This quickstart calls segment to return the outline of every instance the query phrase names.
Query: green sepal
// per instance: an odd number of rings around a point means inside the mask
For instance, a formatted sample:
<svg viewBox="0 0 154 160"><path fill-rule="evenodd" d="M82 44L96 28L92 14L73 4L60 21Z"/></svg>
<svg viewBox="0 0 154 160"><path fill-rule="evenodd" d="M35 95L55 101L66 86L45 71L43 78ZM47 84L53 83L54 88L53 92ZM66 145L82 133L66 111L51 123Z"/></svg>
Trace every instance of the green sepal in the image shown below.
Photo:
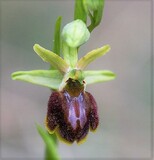
<svg viewBox="0 0 154 160"><path fill-rule="evenodd" d="M54 138L54 137L52 138L50 134L49 136L49 133L44 130L41 126L37 125L36 126L38 131L40 135L45 143L46 147L46 160L60 160L58 153L56 148L57 148Z"/></svg>
<svg viewBox="0 0 154 160"><path fill-rule="evenodd" d="M100 57L104 55L110 50L110 46L108 45L106 45L102 47L94 50L88 53L79 60L77 64L77 68L82 70L83 69L90 63L95 60L95 59Z"/></svg>
<svg viewBox="0 0 154 160"><path fill-rule="evenodd" d="M109 81L115 79L116 75L111 71L107 70L103 70L99 71L84 71L85 81L87 85L95 83Z"/></svg>
<svg viewBox="0 0 154 160"><path fill-rule="evenodd" d="M33 48L36 53L44 60L42 61L48 62L55 68L59 70L59 71L63 73L67 72L67 71L69 67L67 63L59 56L53 52L46 49L37 44L35 44Z"/></svg>
<svg viewBox="0 0 154 160"><path fill-rule="evenodd" d="M57 90L58 89L63 78L63 75L57 70L34 70L30 71L19 71L12 73L12 79L14 80L18 80L27 82L39 85L53 89Z"/></svg>

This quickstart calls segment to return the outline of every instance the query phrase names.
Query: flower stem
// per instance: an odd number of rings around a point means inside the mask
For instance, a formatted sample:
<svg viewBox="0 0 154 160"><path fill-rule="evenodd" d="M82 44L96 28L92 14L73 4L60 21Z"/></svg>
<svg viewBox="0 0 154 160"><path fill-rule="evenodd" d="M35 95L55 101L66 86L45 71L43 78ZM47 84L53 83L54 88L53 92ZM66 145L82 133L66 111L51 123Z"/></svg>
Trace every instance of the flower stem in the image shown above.
<svg viewBox="0 0 154 160"><path fill-rule="evenodd" d="M49 156L51 151L49 150L47 146L45 148L45 155L44 160L52 160L50 156ZM54 141L56 147L57 145L58 147L58 141L56 136L55 133L51 135L49 134L52 140Z"/></svg>

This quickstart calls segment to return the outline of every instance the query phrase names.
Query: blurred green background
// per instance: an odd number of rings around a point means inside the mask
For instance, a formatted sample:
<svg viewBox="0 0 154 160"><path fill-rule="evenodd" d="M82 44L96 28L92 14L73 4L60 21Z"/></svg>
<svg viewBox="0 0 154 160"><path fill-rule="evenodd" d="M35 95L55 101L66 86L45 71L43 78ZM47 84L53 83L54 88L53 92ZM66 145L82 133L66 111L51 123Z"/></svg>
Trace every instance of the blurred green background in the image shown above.
<svg viewBox="0 0 154 160"><path fill-rule="evenodd" d="M151 88L150 83L151 77L150 73L151 51L151 1L141 0L134 1L124 0L106 0L103 19L102 23L92 32L90 40L80 49L80 57L89 51L107 44L111 44L111 50L108 54L91 64L87 69L107 69L111 70L117 74L116 80L109 82L92 85L87 87L87 91L91 92L95 97L99 107L100 123L99 127L96 133L90 133L85 143L81 145L74 144L69 146L61 142L59 144L59 153L62 159L85 158L99 159L108 158L146 158L150 157L151 134L150 129L150 116L151 112L150 99ZM49 89L19 81L12 81L10 76L12 72L20 70L48 69L49 65L41 60L34 52L32 48L35 42L48 49L51 49L55 21L58 16L63 16L63 26L73 20L73 12L74 0L57 0L59 1L35 0L18 0L6 1L0 0L1 11L0 16L1 34L0 38L1 48L0 60L1 106L1 119L0 123L1 129L1 157L13 159L22 158L39 158L43 159L44 149L44 144L35 127L35 122L44 126L44 120L47 110L47 104L50 93Z"/></svg>

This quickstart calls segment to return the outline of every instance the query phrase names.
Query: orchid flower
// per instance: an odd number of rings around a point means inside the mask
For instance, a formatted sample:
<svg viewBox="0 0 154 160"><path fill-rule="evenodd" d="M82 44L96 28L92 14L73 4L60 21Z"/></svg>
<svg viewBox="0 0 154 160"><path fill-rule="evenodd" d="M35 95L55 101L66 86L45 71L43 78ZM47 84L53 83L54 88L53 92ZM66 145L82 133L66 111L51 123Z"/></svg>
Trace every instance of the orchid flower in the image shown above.
<svg viewBox="0 0 154 160"><path fill-rule="evenodd" d="M59 138L65 141L65 142L72 143L76 141L77 143L81 142L85 138L89 131L93 131L97 128L99 121L98 114L98 110L96 102L92 94L86 91L86 86L90 84L112 80L115 78L115 74L108 70L101 70L97 71L93 70L84 70L88 65L96 59L106 54L110 50L110 46L108 45L103 46L88 53L80 59L78 61L78 47L84 43L89 39L90 35L89 31L84 22L78 19L66 25L63 29L61 37L62 39L63 57L51 51L44 48L37 44L34 45L34 51L41 57L43 61L47 62L54 67L54 70L43 70L21 71L14 72L12 75L13 80L20 80L29 82L35 84L41 85L49 88L53 90L49 99L48 106L47 115L45 119L45 124L48 131L51 134L55 132Z"/></svg>

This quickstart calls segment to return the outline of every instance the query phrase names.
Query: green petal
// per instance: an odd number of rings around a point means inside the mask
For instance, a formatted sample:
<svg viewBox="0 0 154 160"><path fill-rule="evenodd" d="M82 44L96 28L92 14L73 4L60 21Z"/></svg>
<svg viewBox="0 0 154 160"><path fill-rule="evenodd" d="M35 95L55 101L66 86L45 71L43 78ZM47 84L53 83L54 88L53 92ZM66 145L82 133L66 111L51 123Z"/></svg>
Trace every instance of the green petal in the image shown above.
<svg viewBox="0 0 154 160"><path fill-rule="evenodd" d="M67 63L59 56L53 52L46 49L37 44L35 44L33 48L34 48L34 51L44 60L42 61L48 62L54 67L60 71L64 73L67 72L68 67L69 67Z"/></svg>
<svg viewBox="0 0 154 160"><path fill-rule="evenodd" d="M46 146L47 151L46 154L46 159L49 160L60 160L58 153L56 147L57 149L56 143L55 143L53 138L44 130L41 126L37 125L37 129L40 135L44 141Z"/></svg>
<svg viewBox="0 0 154 160"><path fill-rule="evenodd" d="M12 73L12 79L15 80L19 80L35 84L40 85L46 87L48 87L52 89L58 89L63 77L61 73L57 70L33 70L31 71L19 71Z"/></svg>
<svg viewBox="0 0 154 160"><path fill-rule="evenodd" d="M110 50L110 46L108 45L106 45L102 47L94 50L88 53L79 60L77 64L77 68L79 69L83 69L90 63L95 60L95 59L104 55Z"/></svg>
<svg viewBox="0 0 154 160"><path fill-rule="evenodd" d="M84 71L85 80L86 84L89 84L87 85L91 84L101 82L109 81L115 79L116 76L115 75L112 71L106 70L103 70L99 71Z"/></svg>

